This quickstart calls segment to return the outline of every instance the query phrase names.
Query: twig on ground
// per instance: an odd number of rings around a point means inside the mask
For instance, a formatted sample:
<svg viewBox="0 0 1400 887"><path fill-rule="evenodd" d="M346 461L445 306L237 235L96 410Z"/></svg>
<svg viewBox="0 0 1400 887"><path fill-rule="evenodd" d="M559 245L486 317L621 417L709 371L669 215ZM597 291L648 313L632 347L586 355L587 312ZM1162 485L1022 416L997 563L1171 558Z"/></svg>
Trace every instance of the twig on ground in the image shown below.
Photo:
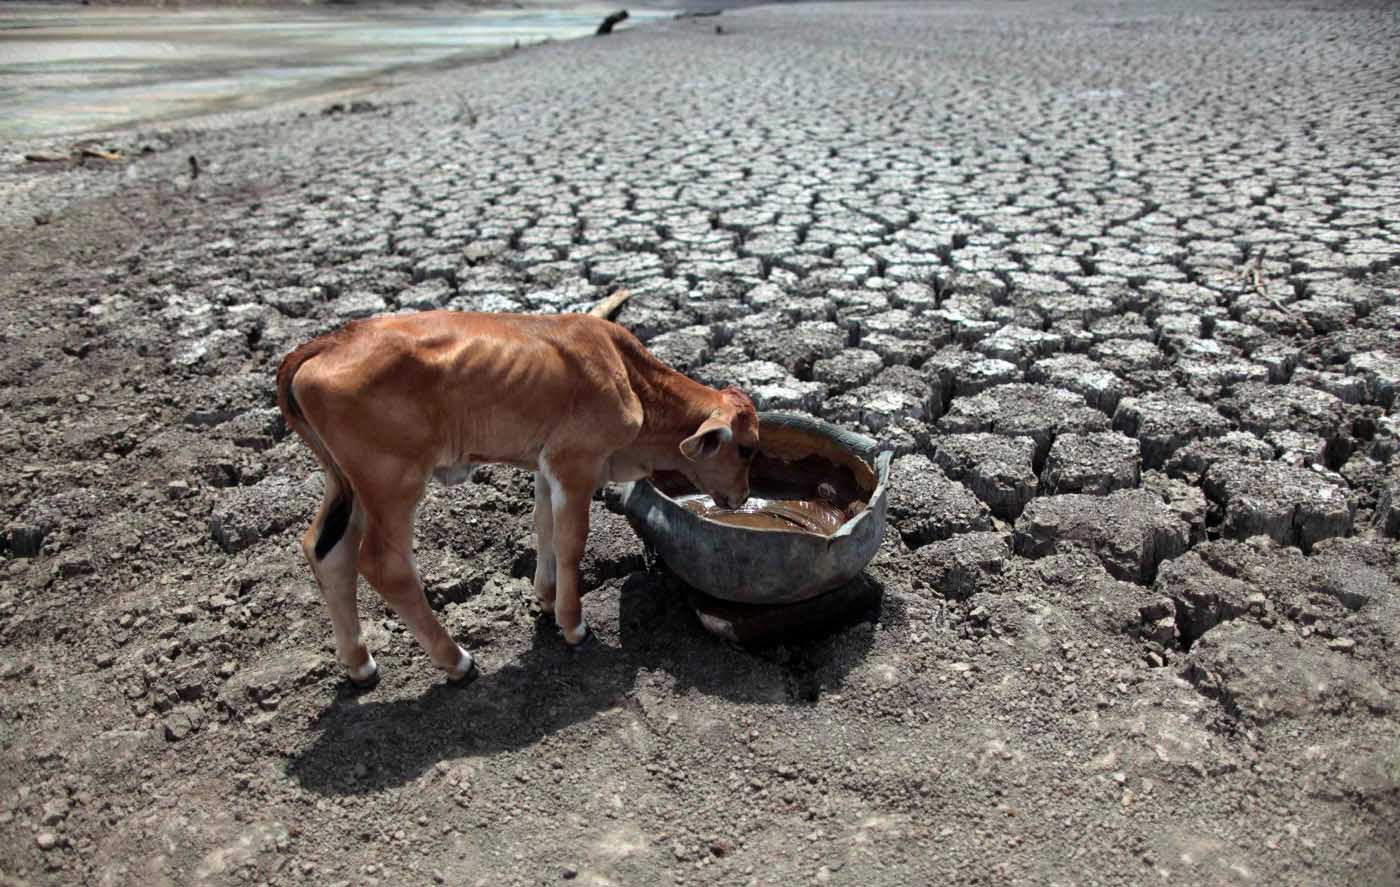
<svg viewBox="0 0 1400 887"><path fill-rule="evenodd" d="M1279 301L1268 292L1266 279L1262 269L1262 262L1267 251L1262 247L1255 256L1252 266L1246 273L1247 278L1256 294L1268 301L1273 307L1286 314L1292 313L1290 308Z"/></svg>

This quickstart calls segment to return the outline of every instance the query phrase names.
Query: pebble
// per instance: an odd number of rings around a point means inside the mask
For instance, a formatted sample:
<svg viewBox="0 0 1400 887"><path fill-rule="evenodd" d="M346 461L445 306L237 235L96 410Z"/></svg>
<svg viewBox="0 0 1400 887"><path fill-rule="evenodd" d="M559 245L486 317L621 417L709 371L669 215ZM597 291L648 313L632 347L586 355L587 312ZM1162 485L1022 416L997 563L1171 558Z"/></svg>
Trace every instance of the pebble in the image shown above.
<svg viewBox="0 0 1400 887"><path fill-rule="evenodd" d="M167 740L174 742L180 741L199 729L203 720L203 716L199 709L192 706L184 706L171 712L162 723L164 734Z"/></svg>
<svg viewBox="0 0 1400 887"><path fill-rule="evenodd" d="M59 845L59 837L53 832L45 830L38 832L35 839L37 845L41 850L46 851L52 850Z"/></svg>
<svg viewBox="0 0 1400 887"><path fill-rule="evenodd" d="M66 819L69 814L70 804L66 798L56 798L45 803L43 807L41 820L44 825L54 825Z"/></svg>

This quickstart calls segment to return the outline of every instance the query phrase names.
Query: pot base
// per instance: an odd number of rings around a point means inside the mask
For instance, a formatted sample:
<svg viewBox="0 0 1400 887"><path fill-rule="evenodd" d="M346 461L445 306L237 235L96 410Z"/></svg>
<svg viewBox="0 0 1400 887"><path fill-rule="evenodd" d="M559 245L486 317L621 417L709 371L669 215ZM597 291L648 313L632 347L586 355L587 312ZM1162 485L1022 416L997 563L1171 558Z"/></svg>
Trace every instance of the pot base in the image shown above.
<svg viewBox="0 0 1400 887"><path fill-rule="evenodd" d="M796 603L776 605L742 604L719 599L692 588L688 589L688 601L703 627L716 636L746 646L760 647L823 636L859 621L867 615L878 611L882 593L881 586L862 575L836 589Z"/></svg>

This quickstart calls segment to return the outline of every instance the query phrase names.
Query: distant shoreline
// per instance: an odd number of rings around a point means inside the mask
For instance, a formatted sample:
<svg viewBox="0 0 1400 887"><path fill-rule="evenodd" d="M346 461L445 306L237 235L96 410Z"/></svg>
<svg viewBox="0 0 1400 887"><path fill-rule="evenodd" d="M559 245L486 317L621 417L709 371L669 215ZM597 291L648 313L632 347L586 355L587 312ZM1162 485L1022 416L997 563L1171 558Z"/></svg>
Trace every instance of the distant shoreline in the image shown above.
<svg viewBox="0 0 1400 887"><path fill-rule="evenodd" d="M80 137L318 101L341 101L453 67L489 61L532 45L587 36L617 7L596 3L513 5L452 2L434 5L276 6L209 4L185 7L60 5L52 3L8 5L0 19L0 70L7 78L8 93L0 97L0 139L28 141ZM628 26L671 18L671 10L633 7Z"/></svg>
<svg viewBox="0 0 1400 887"><path fill-rule="evenodd" d="M22 0L15 2L0 1L0 16L27 8L87 8L106 11L151 9L166 12L208 9L311 9L400 10L426 11L458 9L467 10L502 9L573 9L583 7L624 9L630 6L677 11L723 11L777 3L794 3L800 0L650 0L640 3L629 3L624 0L595 0L591 2L576 0L269 0Z"/></svg>

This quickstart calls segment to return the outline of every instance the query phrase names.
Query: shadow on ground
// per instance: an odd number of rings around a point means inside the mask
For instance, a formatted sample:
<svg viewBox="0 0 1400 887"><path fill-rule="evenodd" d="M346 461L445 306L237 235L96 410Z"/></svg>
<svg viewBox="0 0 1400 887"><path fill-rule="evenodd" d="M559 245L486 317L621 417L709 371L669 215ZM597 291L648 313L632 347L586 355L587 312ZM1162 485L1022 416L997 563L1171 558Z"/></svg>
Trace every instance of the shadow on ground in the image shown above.
<svg viewBox="0 0 1400 887"><path fill-rule="evenodd" d="M870 632L847 631L764 652L750 652L706 634L680 595L659 574L638 572L587 595L589 619L604 638L617 637L617 643L596 638L579 652L564 648L552 623L537 623L530 647L513 661L494 666L488 662L485 673L466 688L439 682L418 698L383 701L338 690L312 724L316 740L291 756L286 772L303 787L324 795L358 795L407 783L440 761L482 756L525 748L550 734L614 708L639 707L635 693L642 670L664 672L674 683L671 695L682 698L690 690L740 704L802 705L814 702L823 691L839 688L851 667L864 659L872 640ZM853 616L850 623L873 619L881 612L878 605Z"/></svg>

